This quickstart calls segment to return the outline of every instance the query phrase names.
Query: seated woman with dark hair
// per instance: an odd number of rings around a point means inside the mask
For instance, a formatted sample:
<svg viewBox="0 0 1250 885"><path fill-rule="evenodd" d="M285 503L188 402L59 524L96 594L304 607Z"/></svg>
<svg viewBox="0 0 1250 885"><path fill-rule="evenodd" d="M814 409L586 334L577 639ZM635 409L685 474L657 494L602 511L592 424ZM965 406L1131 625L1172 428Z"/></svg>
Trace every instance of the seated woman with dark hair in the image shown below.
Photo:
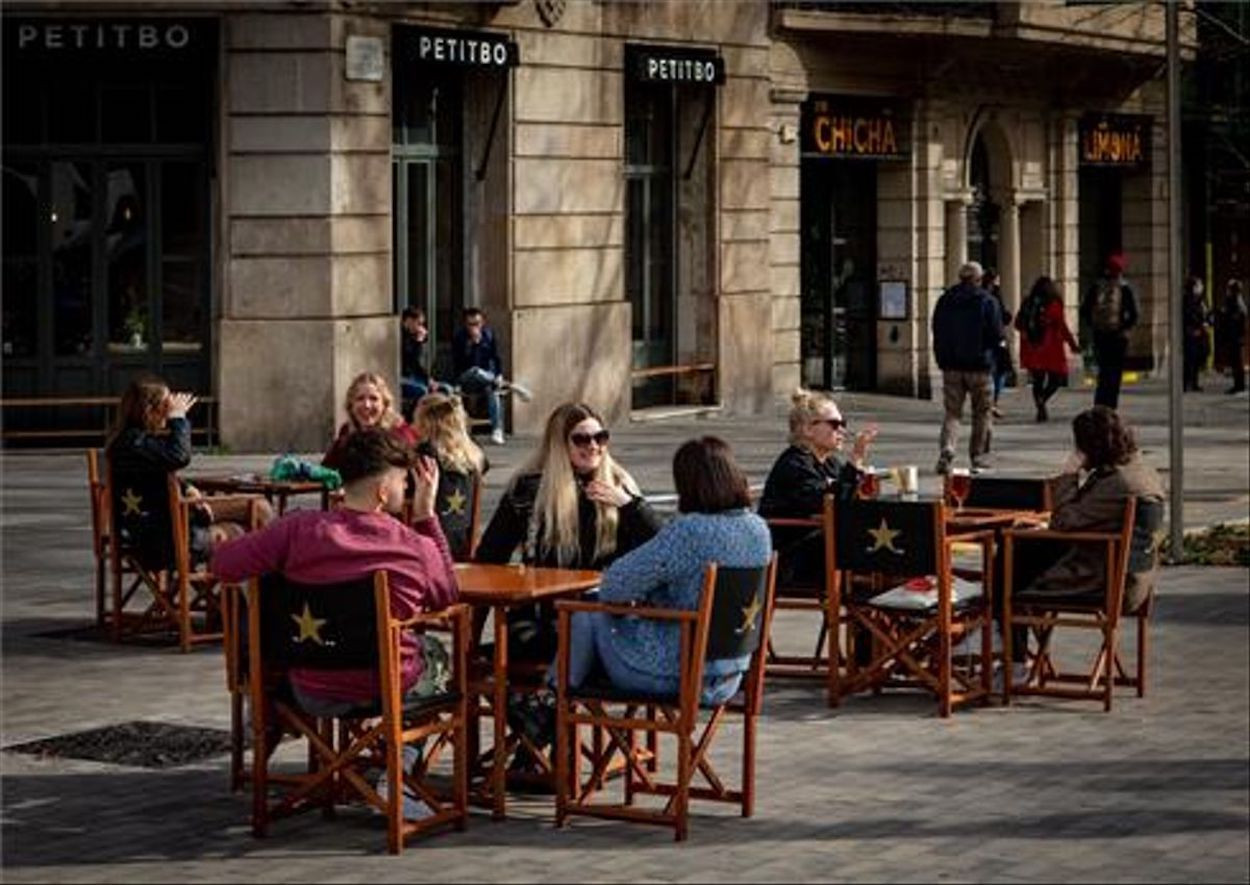
<svg viewBox="0 0 1250 885"><path fill-rule="evenodd" d="M1052 480L1052 510L1049 528L1060 531L1119 532L1122 528L1124 505L1128 499L1162 502L1165 494L1157 472L1142 461L1132 433L1114 409L1099 405L1078 414L1072 422L1075 447L1060 476ZM1034 575L1016 573L1017 585L1029 593L1051 593L1071 597L1101 590L1105 583L1106 568L1103 550L1086 545L1066 546L1057 558L1041 549L1030 552L1021 567ZM1127 575L1123 611L1132 613L1145 602L1154 586L1154 565L1147 571Z"/></svg>
<svg viewBox="0 0 1250 885"><path fill-rule="evenodd" d="M382 569L388 573L392 614L406 619L421 611L442 609L459 598L450 552L433 507L439 477L437 465L430 458L415 459L411 451L383 428L360 428L344 441L338 466L344 481L345 497L340 507L330 511L291 511L264 530L218 546L212 559L213 572L229 582L276 572L303 584L332 584L362 578ZM336 717L373 700L379 692L375 670L291 669L290 680L297 701L309 714ZM401 642L401 672L404 692L413 692L430 681L420 680L424 667L422 639L405 630ZM411 528L393 517L403 508L405 481L411 467L415 472L414 519Z"/></svg>
<svg viewBox="0 0 1250 885"><path fill-rule="evenodd" d="M705 436L680 446L672 462L680 515L661 529L653 539L616 560L604 573L599 596L604 603L639 603L649 607L697 610L706 566L713 561L725 567L765 567L772 553L767 524L751 511L747 479L735 462L728 444L717 437ZM677 694L680 686L680 633L677 623L590 613L575 613L571 620L569 685L580 686L597 663L601 664L612 684L624 690L660 694ZM735 694L750 663L749 656L709 663L704 677L703 698L708 703L721 703Z"/></svg>

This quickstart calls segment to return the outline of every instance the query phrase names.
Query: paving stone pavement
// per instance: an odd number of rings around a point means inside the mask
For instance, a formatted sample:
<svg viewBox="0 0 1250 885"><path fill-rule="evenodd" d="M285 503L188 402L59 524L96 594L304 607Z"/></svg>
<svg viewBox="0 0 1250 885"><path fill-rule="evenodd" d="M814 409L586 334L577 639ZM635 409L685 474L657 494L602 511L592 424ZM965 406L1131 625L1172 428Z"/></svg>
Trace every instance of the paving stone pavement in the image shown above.
<svg viewBox="0 0 1250 885"><path fill-rule="evenodd" d="M689 843L677 846L665 830L579 820L562 832L552 827L551 799L514 797L506 823L476 813L467 830L411 843L402 858L388 857L380 817L349 812L328 823L317 815L278 823L266 841L250 837L246 797L227 792L225 758L160 771L0 752L0 874L6 882L171 881L822 881L1250 881L1250 574L1246 569L1165 569L1151 649L1152 684L1145 700L1121 692L1110 715L1095 704L1042 700L967 710L940 721L933 700L913 693L863 697L830 711L813 684L769 683L757 752L759 797L755 817L745 821L728 809L695 803ZM225 728L229 718L220 650L126 647L36 636L89 619L92 572L82 458L77 454L0 454L3 591L0 615L0 746L118 722L148 720ZM1187 400L1188 525L1247 515L1247 405L1209 397ZM695 433L716 432L732 439L753 479L762 479L785 433L776 421L718 420L621 427L613 444L649 492L672 492L666 464L676 442ZM843 406L854 420L873 417L883 425L880 463L929 463L937 434L934 404L849 394ZM1050 425L1006 421L995 434L1003 471L1058 463L1066 449L1067 417L1088 399L1068 391ZM1128 392L1124 409L1139 422L1149 457L1166 466L1157 390ZM789 614L777 618L778 641L797 647L814 639L811 622ZM489 450L495 464L487 512L525 446ZM209 472L259 469L269 457L200 457L193 468ZM721 733L714 756L724 773L735 771L737 728ZM1088 648L1071 641L1060 649L1078 655Z"/></svg>

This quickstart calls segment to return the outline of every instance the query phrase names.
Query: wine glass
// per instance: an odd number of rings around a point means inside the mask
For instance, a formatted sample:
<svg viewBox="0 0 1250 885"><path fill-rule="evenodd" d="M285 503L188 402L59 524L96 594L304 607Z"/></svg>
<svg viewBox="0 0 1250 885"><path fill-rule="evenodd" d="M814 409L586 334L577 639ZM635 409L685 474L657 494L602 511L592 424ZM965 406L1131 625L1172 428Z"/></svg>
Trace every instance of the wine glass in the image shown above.
<svg viewBox="0 0 1250 885"><path fill-rule="evenodd" d="M860 498L865 500L874 499L878 497L880 490L880 480L874 468L867 468L861 472L857 491Z"/></svg>
<svg viewBox="0 0 1250 885"><path fill-rule="evenodd" d="M967 469L956 468L951 471L949 479L949 491L957 509L963 508L963 504L971 490L971 475Z"/></svg>

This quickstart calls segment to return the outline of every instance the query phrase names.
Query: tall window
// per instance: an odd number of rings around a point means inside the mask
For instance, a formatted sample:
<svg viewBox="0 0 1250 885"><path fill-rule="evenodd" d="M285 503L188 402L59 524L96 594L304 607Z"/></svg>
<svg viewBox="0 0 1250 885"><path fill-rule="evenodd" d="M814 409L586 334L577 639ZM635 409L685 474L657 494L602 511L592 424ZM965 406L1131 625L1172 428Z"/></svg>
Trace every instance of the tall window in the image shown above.
<svg viewBox="0 0 1250 885"><path fill-rule="evenodd" d="M626 263L626 292L632 312L633 407L638 408L662 404L710 402L714 395L710 366L715 358L715 291L711 241L712 164L710 143L714 136L715 89L712 85L644 82L627 78L625 95Z"/></svg>
<svg viewBox="0 0 1250 885"><path fill-rule="evenodd" d="M999 268L998 246L1000 219L1000 207L991 199L991 187L989 157L982 135L978 134L974 143L970 164L970 186L972 190L972 201L967 210L967 252L969 260L977 261L985 268Z"/></svg>
<svg viewBox="0 0 1250 885"><path fill-rule="evenodd" d="M8 39L9 28L56 28L55 21L5 22L3 193L3 386L7 395L115 395L133 374L146 371L162 374L173 386L211 393L210 183L216 29L212 22L170 22L142 26L177 35L172 44L142 51L133 43L89 46L69 56L33 50Z"/></svg>

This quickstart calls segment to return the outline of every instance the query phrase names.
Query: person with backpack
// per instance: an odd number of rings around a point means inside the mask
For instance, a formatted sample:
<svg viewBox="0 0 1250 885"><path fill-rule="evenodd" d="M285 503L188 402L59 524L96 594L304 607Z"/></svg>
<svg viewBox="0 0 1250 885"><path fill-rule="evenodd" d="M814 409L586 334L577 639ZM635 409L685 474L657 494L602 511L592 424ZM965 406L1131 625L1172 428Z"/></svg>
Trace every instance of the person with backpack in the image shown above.
<svg viewBox="0 0 1250 885"><path fill-rule="evenodd" d="M1092 328L1095 357L1098 365L1098 380L1094 404L1117 408L1128 341L1128 333L1136 324L1139 316L1134 290L1124 279L1126 260L1124 254L1116 252L1107 257L1105 274L1089 288L1081 307L1081 316Z"/></svg>
<svg viewBox="0 0 1250 885"><path fill-rule="evenodd" d="M1041 276L1035 282L1017 314L1015 325L1020 334L1020 365L1030 372L1037 422L1048 421L1047 403L1057 390L1068 384L1068 359L1064 344L1074 352L1079 352L1079 345L1066 323L1062 295L1056 282L1048 276Z"/></svg>

